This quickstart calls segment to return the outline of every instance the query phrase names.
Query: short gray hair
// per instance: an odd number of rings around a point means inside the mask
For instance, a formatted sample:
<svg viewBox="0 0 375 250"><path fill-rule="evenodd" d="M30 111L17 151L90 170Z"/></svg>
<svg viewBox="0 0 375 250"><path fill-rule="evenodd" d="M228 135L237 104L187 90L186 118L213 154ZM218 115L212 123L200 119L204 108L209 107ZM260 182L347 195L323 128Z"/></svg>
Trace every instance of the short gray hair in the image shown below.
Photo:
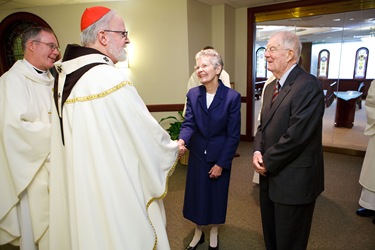
<svg viewBox="0 0 375 250"><path fill-rule="evenodd" d="M36 26L38 27L30 27L24 30L21 36L21 43L22 49L25 53L26 49L27 43L29 40L40 40L40 33L43 31L52 34L56 37L56 36L52 30L46 27Z"/></svg>
<svg viewBox="0 0 375 250"><path fill-rule="evenodd" d="M97 21L91 25L81 32L80 37L81 42L82 46L88 46L94 44L96 41L98 32L101 30L108 29L109 24L116 14L115 10L110 10L110 11Z"/></svg>
<svg viewBox="0 0 375 250"><path fill-rule="evenodd" d="M196 54L195 59L197 60L201 58L202 57L207 56L211 58L209 60L212 65L213 65L215 69L219 67L217 66L221 66L221 69L223 69L224 65L222 58L218 52L216 50L212 49L203 49Z"/></svg>
<svg viewBox="0 0 375 250"><path fill-rule="evenodd" d="M295 51L294 57L297 62L298 62L301 54L302 46L302 45L298 36L294 33L290 31L279 31L272 34L271 37L278 36L279 36L280 42L283 46L284 47L289 49L293 49L293 51Z"/></svg>

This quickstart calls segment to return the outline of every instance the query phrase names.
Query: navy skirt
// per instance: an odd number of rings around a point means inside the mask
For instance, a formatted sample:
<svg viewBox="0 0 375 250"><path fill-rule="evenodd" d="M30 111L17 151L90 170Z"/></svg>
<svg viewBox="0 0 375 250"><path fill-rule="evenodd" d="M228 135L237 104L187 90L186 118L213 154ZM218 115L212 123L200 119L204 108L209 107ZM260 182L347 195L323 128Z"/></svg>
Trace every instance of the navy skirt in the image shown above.
<svg viewBox="0 0 375 250"><path fill-rule="evenodd" d="M223 224L225 223L228 199L228 195L230 176L230 170L226 169L222 169L222 174L219 178L213 179L210 178L208 172L216 163L207 163L204 159L200 159L191 154L190 153L187 173L183 212L183 216L187 219L198 225Z"/></svg>

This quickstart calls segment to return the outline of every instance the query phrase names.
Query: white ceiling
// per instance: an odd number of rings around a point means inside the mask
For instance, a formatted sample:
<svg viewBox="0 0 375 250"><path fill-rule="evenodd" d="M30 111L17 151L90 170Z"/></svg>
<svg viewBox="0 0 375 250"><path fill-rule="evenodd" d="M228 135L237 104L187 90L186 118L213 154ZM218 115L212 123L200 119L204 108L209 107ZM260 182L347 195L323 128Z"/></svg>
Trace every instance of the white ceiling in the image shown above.
<svg viewBox="0 0 375 250"><path fill-rule="evenodd" d="M259 6L268 5L279 3L292 2L297 0L198 0L198 1L211 5L216 5L225 4L232 7L236 8L247 7L255 7Z"/></svg>
<svg viewBox="0 0 375 250"><path fill-rule="evenodd" d="M114 2L137 1L135 0L0 0L0 10L15 10L17 9L28 8L46 6L50 6L70 4L88 3L103 2ZM230 6L235 8L246 7L253 7L272 4L279 3L297 1L295 0L197 0L210 5L215 5L226 4Z"/></svg>
<svg viewBox="0 0 375 250"><path fill-rule="evenodd" d="M302 42L308 42L321 43L347 41L358 41L362 38L370 36L371 30L375 37L375 9L371 9L367 10L364 10L349 12L307 17L270 21L259 23L257 23L257 41L262 40L268 40L269 35L276 30L288 30L295 31L300 38Z"/></svg>

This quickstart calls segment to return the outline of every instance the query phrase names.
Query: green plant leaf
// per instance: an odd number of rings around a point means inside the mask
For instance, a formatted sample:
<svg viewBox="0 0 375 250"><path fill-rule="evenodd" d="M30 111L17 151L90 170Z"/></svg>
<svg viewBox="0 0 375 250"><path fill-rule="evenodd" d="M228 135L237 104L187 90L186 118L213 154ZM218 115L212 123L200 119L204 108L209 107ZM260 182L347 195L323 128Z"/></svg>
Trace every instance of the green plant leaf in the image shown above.
<svg viewBox="0 0 375 250"><path fill-rule="evenodd" d="M164 118L163 118L158 122L160 123L166 120L171 119L176 120L178 122L180 121L174 116L169 116Z"/></svg>
<svg viewBox="0 0 375 250"><path fill-rule="evenodd" d="M162 122L170 119L174 121L170 123L170 127L166 129L172 140L177 140L179 135L182 123L182 122L184 119L183 114L182 116L183 111L178 111L178 113L181 119L181 121L174 116L170 116L163 118L159 121L159 125Z"/></svg>

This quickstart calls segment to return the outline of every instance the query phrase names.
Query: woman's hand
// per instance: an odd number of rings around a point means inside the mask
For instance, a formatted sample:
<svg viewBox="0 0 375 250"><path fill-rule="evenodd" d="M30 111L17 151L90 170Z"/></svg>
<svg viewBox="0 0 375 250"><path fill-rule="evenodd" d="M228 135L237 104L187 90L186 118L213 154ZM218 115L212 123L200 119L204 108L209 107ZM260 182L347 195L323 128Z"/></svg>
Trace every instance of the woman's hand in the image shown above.
<svg viewBox="0 0 375 250"><path fill-rule="evenodd" d="M222 167L219 166L215 164L210 170L208 173L210 178L217 178L221 176L222 171Z"/></svg>
<svg viewBox="0 0 375 250"><path fill-rule="evenodd" d="M185 144L184 140L180 139L177 141L178 145L178 158L180 158L186 153L187 149L185 146Z"/></svg>

